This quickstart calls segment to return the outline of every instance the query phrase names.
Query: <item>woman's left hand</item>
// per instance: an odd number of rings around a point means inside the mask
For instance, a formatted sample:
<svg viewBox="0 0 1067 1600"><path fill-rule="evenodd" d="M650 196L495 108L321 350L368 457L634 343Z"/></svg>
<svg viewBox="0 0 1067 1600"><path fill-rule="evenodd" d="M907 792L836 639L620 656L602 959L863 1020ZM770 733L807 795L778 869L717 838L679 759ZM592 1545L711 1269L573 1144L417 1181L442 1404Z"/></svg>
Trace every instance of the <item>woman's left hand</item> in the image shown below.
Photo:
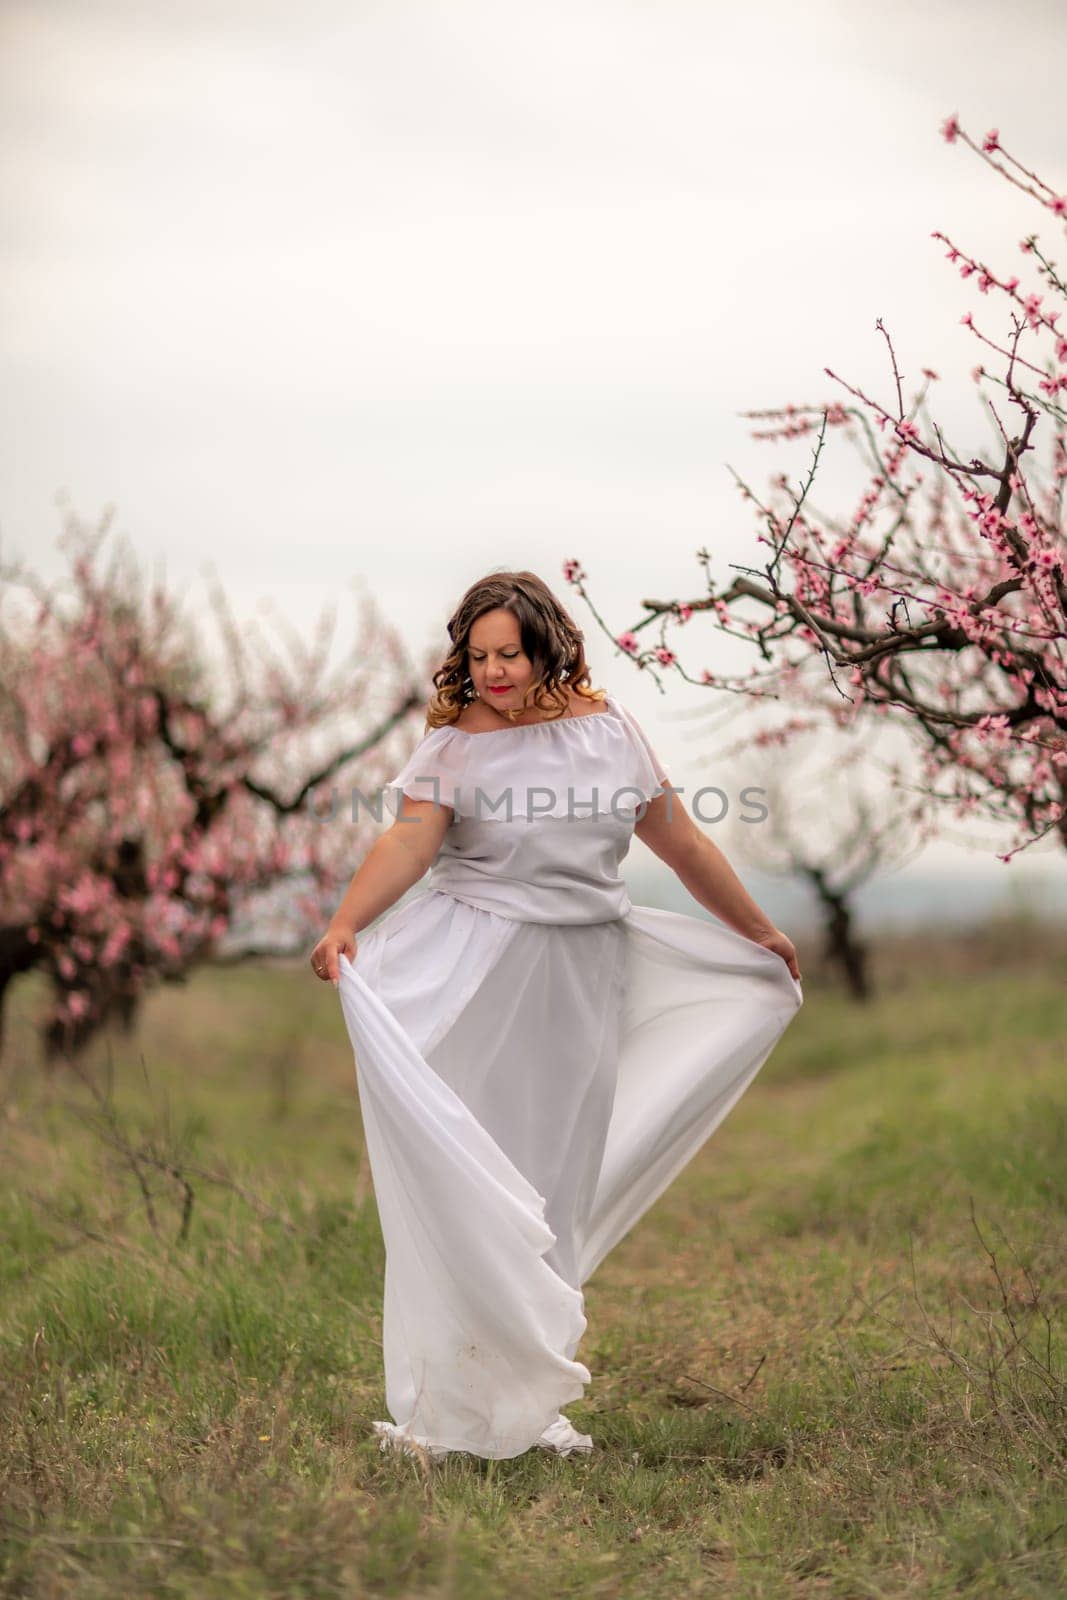
<svg viewBox="0 0 1067 1600"><path fill-rule="evenodd" d="M779 930L771 929L768 933L755 939L754 942L780 956L786 963L792 976L799 982L801 978L796 950L791 940Z"/></svg>

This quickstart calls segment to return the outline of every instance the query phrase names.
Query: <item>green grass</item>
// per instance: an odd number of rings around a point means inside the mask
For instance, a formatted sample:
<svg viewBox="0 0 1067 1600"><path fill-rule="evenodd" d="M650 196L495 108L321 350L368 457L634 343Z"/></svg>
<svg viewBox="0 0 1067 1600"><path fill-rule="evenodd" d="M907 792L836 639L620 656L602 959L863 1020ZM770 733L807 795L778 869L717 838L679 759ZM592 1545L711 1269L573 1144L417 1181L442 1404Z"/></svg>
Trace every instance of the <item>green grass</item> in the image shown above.
<svg viewBox="0 0 1067 1600"><path fill-rule="evenodd" d="M0 1068L0 1593L34 1600L147 1595L196 1600L326 1596L730 1596L1058 1596L1067 1591L1067 1438L1063 1320L1067 1275L1066 938L1023 926L972 939L901 940L879 951L876 1001L857 1009L829 985L804 951L807 1003L748 1094L693 1163L587 1285L589 1391L567 1414L597 1441L592 1457L421 1463L380 1454L368 1423L386 1415L380 1362L382 1245L363 1146L351 1055L335 996L300 965L207 970L150 998L136 1034L103 1040L79 1073L38 1064L32 1023L41 995L32 979L15 988Z"/></svg>

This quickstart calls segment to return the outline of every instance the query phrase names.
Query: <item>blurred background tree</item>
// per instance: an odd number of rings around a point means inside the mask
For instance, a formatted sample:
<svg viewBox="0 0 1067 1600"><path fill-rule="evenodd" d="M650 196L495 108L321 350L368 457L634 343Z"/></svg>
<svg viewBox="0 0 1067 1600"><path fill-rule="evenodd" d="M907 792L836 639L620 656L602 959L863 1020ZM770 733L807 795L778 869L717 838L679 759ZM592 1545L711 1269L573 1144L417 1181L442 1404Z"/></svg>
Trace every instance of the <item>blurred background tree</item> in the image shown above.
<svg viewBox="0 0 1067 1600"><path fill-rule="evenodd" d="M286 632L287 654L277 655L254 625L238 625L217 586L212 597L221 650L202 639L163 584L146 585L128 548L115 542L105 562L109 517L92 530L69 516L61 542L69 557L69 578L48 587L22 565L0 562L0 1029L8 985L33 970L46 976L52 996L42 1025L46 1059L80 1050L106 1022L129 1026L148 985L176 981L224 947L238 917L275 896L274 935L256 940L256 953L298 949L317 937L371 838L381 806L375 791L406 757L423 728L412 721L428 697L393 625L364 597L357 637L337 665L329 662L335 619L327 610L309 647ZM350 802L356 787L369 803Z"/></svg>
<svg viewBox="0 0 1067 1600"><path fill-rule="evenodd" d="M870 1001L876 989L869 941L861 932L857 898L861 888L902 867L920 852L929 834L928 804L923 796L907 804L880 779L862 744L839 734L828 752L825 735L817 739L818 762L799 777L797 768L775 767L760 777L761 802L768 814L758 825L738 825L731 836L740 855L760 871L803 884L814 901L822 938L823 967L838 977L849 995L858 1002Z"/></svg>

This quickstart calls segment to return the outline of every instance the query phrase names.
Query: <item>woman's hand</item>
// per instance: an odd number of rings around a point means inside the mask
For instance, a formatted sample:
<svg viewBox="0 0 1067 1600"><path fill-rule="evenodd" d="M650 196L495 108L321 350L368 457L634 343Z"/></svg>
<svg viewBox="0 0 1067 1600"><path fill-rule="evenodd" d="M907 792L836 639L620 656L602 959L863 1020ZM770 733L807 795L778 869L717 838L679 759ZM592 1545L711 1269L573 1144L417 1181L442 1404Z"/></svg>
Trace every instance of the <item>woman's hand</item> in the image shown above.
<svg viewBox="0 0 1067 1600"><path fill-rule="evenodd" d="M767 933L758 937L753 941L781 957L786 963L792 976L799 982L801 978L796 950L791 940L779 930L772 929Z"/></svg>
<svg viewBox="0 0 1067 1600"><path fill-rule="evenodd" d="M331 924L326 933L314 948L310 959L313 970L320 979L331 981L336 989L339 982L339 955L344 952L350 961L354 961L357 946L354 930Z"/></svg>

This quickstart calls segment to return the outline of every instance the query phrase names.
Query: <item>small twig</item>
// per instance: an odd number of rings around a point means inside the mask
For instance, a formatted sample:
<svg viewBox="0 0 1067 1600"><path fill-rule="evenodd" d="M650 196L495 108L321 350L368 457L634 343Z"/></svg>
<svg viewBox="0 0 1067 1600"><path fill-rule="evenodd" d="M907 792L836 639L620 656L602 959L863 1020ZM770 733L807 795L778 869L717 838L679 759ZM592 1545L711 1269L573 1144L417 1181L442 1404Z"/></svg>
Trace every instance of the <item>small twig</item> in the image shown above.
<svg viewBox="0 0 1067 1600"><path fill-rule="evenodd" d="M682 1377L713 1393L738 1405L747 1411L753 1412L754 1408L736 1396L715 1387L692 1375L683 1373Z"/></svg>
<svg viewBox="0 0 1067 1600"><path fill-rule="evenodd" d="M741 1392L744 1393L751 1384L755 1378L766 1359L766 1352L759 1359L749 1378L741 1386Z"/></svg>

